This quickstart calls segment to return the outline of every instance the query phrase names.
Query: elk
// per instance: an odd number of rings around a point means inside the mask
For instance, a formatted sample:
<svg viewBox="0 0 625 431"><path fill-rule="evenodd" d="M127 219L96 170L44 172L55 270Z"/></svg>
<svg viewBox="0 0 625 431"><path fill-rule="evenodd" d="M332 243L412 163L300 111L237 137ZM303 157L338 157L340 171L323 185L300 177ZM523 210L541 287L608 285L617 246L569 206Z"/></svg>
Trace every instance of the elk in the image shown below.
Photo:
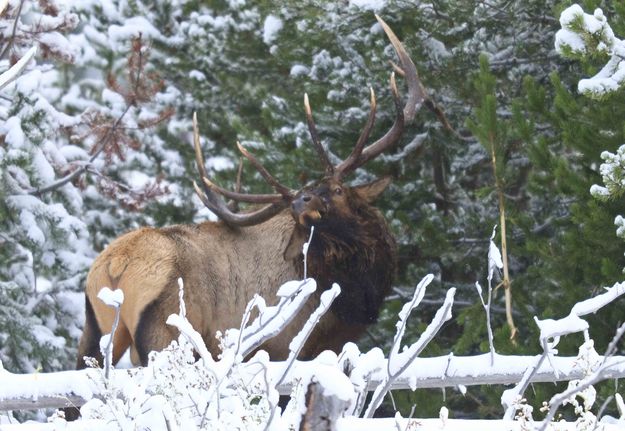
<svg viewBox="0 0 625 431"><path fill-rule="evenodd" d="M210 352L216 355L220 350L214 333L239 325L245 306L256 292L271 303L279 286L286 281L303 276L302 246L307 239L311 225L316 228L308 253L307 273L317 281L318 293L310 298L299 316L289 323L281 336L270 340L261 346L276 361L288 356L288 344L318 304L320 292L338 282L342 292L319 323L300 354L300 358L309 358L326 349L340 351L344 343L356 339L368 325L376 321L385 295L389 292L396 265L396 243L382 215L372 204L391 181L386 177L367 184L351 187L342 182L347 175L390 148L396 143L424 100L424 92L412 61L391 29L377 17L398 56L400 64L393 67L405 78L408 90L403 108L393 73L390 81L396 112L394 123L384 136L366 146L374 124L377 102L372 89L368 119L352 151L346 159L334 165L318 138L309 103L305 96L305 111L312 142L325 168L325 175L321 180L295 191L279 183L253 155L240 145L239 150L276 192L269 194L250 194L224 189L209 180L204 164L196 118L194 114L194 142L201 187L194 182L195 190L204 203L221 221L159 228L146 227L127 233L112 242L95 260L88 274L86 285L86 320L79 346L77 368L85 368L83 356L100 357L99 341L102 334L110 331L114 318L114 311L99 300L96 295L103 286L122 290L125 298L113 342L113 364L130 346L132 363L147 365L149 351L162 349L177 337L177 330L166 325L167 316L178 311L178 277L184 278L187 318L204 339ZM223 198L257 205L252 211L238 212L230 209Z"/></svg>

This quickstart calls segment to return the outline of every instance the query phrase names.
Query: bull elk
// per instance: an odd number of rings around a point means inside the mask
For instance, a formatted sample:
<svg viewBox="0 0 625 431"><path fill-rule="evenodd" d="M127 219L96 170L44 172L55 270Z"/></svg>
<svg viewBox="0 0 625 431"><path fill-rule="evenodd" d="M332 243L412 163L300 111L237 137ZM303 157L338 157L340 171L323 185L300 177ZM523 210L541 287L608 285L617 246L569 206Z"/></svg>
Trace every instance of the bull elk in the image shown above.
<svg viewBox="0 0 625 431"><path fill-rule="evenodd" d="M393 66L407 81L408 93L403 108L393 73L390 81L396 112L394 123L384 136L366 146L375 118L376 100L372 89L370 111L364 128L351 153L345 160L334 166L318 138L310 107L305 97L306 117L313 144L325 168L325 176L320 180L297 191L280 184L253 155L239 144L239 150L276 192L271 194L248 194L221 188L208 179L200 146L196 119L194 115L194 142L201 187L194 183L196 192L202 201L222 221L160 228L145 227L125 234L114 241L97 257L88 275L86 286L86 321L79 347L77 368L85 367L83 356L100 357L99 342L101 335L110 331L115 312L96 298L103 286L123 290L125 301L121 307L119 324L113 340L113 364L130 346L132 363L146 365L149 351L162 349L177 337L177 331L165 324L168 315L178 311L178 277L184 278L187 317L204 339L212 354L219 352L215 332L238 326L247 303L256 292L271 302L282 282L303 277L302 248L312 225L316 229L308 252L307 273L318 281L318 292L328 289L334 281L341 286L342 292L318 325L299 356L309 358L326 349L340 350L345 342L356 339L370 323L375 322L385 295L389 292L396 265L396 243L382 215L372 204L390 182L387 177L359 186L348 186L343 181L348 174L393 146L402 134L406 123L412 119L425 98L414 64L391 29L378 17L399 58L400 64ZM310 297L303 311L286 328L283 336L269 340L262 346L275 361L288 356L288 344L318 304L319 293ZM236 212L227 206L223 197L236 201L256 204L256 209L246 212Z"/></svg>

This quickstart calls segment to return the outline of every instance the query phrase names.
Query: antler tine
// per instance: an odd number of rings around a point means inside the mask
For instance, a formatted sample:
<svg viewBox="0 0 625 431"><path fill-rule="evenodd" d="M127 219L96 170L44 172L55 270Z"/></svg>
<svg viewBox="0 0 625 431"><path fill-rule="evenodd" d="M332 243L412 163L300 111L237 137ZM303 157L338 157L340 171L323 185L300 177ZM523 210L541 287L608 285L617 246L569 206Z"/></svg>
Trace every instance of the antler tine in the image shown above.
<svg viewBox="0 0 625 431"><path fill-rule="evenodd" d="M243 166L243 158L240 156L238 165L236 181L235 186L235 192L239 193L241 190L241 185ZM233 212L239 212L240 208L239 207L239 202L235 200L231 199L227 203L227 207ZM205 183L208 178L205 177L203 179Z"/></svg>
<svg viewBox="0 0 625 431"><path fill-rule="evenodd" d="M427 96L419 78L416 68L402 44L388 25L376 14L376 17L390 41L399 58L401 66L397 66L398 72L401 71L407 84L408 90L405 106L402 109L400 98L397 91L394 74L391 75L391 89L393 93L393 97L397 110L396 117L394 123L387 133L375 142L364 148L359 158L347 168L342 168L342 176L371 160L395 144L399 139L403 133L405 124L412 121L416 113L417 109L421 107Z"/></svg>
<svg viewBox="0 0 625 431"><path fill-rule="evenodd" d="M283 196L279 194L248 194L235 191L231 191L223 188L215 184L204 176L202 179L205 186L227 198L238 202L257 203L276 203L283 200Z"/></svg>
<svg viewBox="0 0 625 431"><path fill-rule="evenodd" d="M315 124L313 119L312 112L309 102L309 98L306 92L304 95L304 103L307 122L311 138L317 152L324 165L325 169L326 175L330 176L334 174L334 167L330 161L327 153L319 140Z"/></svg>
<svg viewBox="0 0 625 431"><path fill-rule="evenodd" d="M406 80L408 89L409 89L406 104L404 108L404 116L407 121L412 121L417 110L427 98L425 90L418 76L418 73L414 64L404 47L392 30L377 14L376 18L384 30L395 50L400 60L401 66L398 71Z"/></svg>
<svg viewBox="0 0 625 431"><path fill-rule="evenodd" d="M284 198L291 198L294 196L295 192L289 188L279 183L249 151L238 142L237 141L237 146L242 155L249 160L252 164L265 180L269 184Z"/></svg>
<svg viewBox="0 0 625 431"><path fill-rule="evenodd" d="M365 126L362 131L355 146L349 156L345 160L335 167L335 175L340 177L351 170L353 165L357 162L363 150L372 130L374 125L377 105L374 91L372 87L370 87L370 111Z"/></svg>
<svg viewBox="0 0 625 431"><path fill-rule="evenodd" d="M230 210L222 199L210 199L215 197L214 193L209 199L210 195L206 194L206 188L202 191L194 180L193 182L194 188L201 201L222 220L227 224L233 226L252 226L264 222L277 214L289 205L284 200L278 203L271 204L253 212L240 214L231 212Z"/></svg>
<svg viewBox="0 0 625 431"><path fill-rule="evenodd" d="M201 178L208 177L205 167L203 155L201 148L199 132L197 122L197 112L194 112L192 117L193 131L194 148L195 150L196 164Z"/></svg>
<svg viewBox="0 0 625 431"><path fill-rule="evenodd" d="M288 206L289 202L284 196L278 195L281 199L252 212L241 214L232 212L220 196L216 194L210 186L211 182L206 180L207 176L200 144L199 132L197 122L197 116L194 112L193 119L193 127L194 143L197 167L201 177L207 181L203 181L203 191L194 180L193 185L196 193L202 202L223 221L227 224L233 226L249 226L261 223L274 216ZM241 193L234 193L240 197ZM263 202L270 202L266 200Z"/></svg>

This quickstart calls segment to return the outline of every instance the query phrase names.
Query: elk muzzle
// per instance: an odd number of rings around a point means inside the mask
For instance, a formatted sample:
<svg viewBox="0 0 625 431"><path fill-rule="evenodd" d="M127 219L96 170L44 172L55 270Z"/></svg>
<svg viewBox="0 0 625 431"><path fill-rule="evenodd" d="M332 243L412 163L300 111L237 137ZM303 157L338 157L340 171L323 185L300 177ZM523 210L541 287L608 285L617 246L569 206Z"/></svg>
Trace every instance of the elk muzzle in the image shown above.
<svg viewBox="0 0 625 431"><path fill-rule="evenodd" d="M296 222L305 227L309 227L318 223L325 215L327 211L326 206L320 198L314 194L306 192L303 192L294 198L291 204L291 214Z"/></svg>

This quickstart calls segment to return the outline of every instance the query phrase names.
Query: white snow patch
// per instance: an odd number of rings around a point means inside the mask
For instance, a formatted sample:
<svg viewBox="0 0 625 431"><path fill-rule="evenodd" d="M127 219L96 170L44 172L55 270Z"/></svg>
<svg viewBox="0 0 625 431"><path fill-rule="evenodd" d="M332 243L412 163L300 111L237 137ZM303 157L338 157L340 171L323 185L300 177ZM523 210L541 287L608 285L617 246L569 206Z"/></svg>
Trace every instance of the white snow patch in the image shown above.
<svg viewBox="0 0 625 431"><path fill-rule="evenodd" d="M349 0L349 4L363 10L374 11L378 11L385 7L387 3L387 0Z"/></svg>
<svg viewBox="0 0 625 431"><path fill-rule="evenodd" d="M98 293L98 298L102 301L107 305L113 307L119 307L123 303L124 297L123 291L120 289L112 290L107 287L103 287Z"/></svg>
<svg viewBox="0 0 625 431"><path fill-rule="evenodd" d="M305 76L309 74L310 70L307 66L300 64L296 64L291 67L290 74L290 76L296 77L299 76Z"/></svg>
<svg viewBox="0 0 625 431"><path fill-rule="evenodd" d="M276 38L279 32L283 27L284 23L281 19L274 15L268 15L265 20L263 26L263 42L268 45L271 45Z"/></svg>

